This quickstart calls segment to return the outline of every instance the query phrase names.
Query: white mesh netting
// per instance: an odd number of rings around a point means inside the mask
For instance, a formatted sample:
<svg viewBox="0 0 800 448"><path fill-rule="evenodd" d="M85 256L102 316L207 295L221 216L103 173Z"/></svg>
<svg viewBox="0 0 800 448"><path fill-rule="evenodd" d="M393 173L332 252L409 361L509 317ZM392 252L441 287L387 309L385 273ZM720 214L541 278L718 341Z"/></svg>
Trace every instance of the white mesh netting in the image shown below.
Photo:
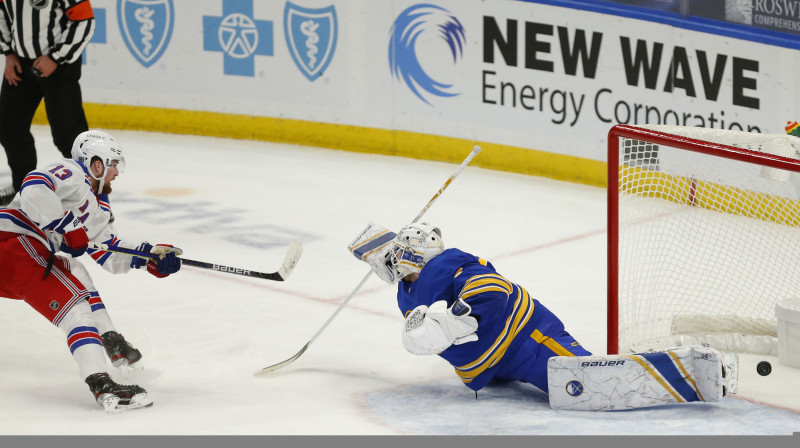
<svg viewBox="0 0 800 448"><path fill-rule="evenodd" d="M776 354L775 303L800 295L800 204L798 192L799 176L794 172L761 166L751 161L740 161L622 137L619 147L619 185L618 268L619 352L632 352L691 343L709 343L718 349ZM783 135L768 135L716 130L657 126L650 129L795 158L800 152L800 139Z"/></svg>

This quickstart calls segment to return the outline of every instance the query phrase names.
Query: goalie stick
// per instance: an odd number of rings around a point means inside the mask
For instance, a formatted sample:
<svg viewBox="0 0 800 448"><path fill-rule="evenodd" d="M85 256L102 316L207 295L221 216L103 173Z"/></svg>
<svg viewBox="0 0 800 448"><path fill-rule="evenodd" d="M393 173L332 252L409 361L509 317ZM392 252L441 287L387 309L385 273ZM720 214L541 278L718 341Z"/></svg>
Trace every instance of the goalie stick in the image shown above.
<svg viewBox="0 0 800 448"><path fill-rule="evenodd" d="M286 280L293 270L302 255L303 248L300 242L294 241L290 244L289 249L280 268L277 272L266 273L256 271L189 259L180 257L182 265L184 265L221 272L275 281L282 281ZM158 256L150 253L127 248L96 243L89 241L89 247L93 249L151 259L157 259Z"/></svg>
<svg viewBox="0 0 800 448"><path fill-rule="evenodd" d="M293 356L279 363L265 367L255 373L256 377L276 371L290 364L299 358L332 321L336 317L367 281L373 273L371 269L355 288L344 300L322 326L301 349ZM476 144L472 151L428 202L412 221L412 223L418 222L431 206L451 183L482 149Z"/></svg>

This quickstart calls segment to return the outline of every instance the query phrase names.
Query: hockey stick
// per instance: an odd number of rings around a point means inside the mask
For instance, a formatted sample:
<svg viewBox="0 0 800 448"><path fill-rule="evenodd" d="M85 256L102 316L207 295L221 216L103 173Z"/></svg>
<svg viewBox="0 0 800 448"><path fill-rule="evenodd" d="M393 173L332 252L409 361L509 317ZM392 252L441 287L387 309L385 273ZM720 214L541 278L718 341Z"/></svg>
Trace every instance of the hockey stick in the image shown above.
<svg viewBox="0 0 800 448"><path fill-rule="evenodd" d="M303 248L300 242L295 241L290 244L289 249L280 268L277 272L267 273L193 260L185 258L180 258L182 265L185 265L227 273L275 281L283 281L287 279L302 255ZM93 249L122 254L155 260L158 256L148 252L143 252L138 250L104 244L89 242L89 247Z"/></svg>
<svg viewBox="0 0 800 448"><path fill-rule="evenodd" d="M263 368L255 373L256 377L276 371L290 364L300 357L355 295L372 275L374 271L370 270L355 288L338 307L323 325L301 349L300 351L290 358L276 364ZM414 219L412 223L418 222L431 206L451 183L482 149L476 144L472 151L462 163L461 163L450 177L434 195L423 208Z"/></svg>

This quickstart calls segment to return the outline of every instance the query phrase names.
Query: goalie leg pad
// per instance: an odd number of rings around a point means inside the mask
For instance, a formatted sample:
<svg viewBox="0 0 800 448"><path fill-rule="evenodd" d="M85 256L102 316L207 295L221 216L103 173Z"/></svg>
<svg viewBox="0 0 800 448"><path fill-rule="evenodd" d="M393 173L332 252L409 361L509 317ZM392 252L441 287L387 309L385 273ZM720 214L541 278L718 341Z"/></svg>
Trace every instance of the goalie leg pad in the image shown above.
<svg viewBox="0 0 800 448"><path fill-rule="evenodd" d="M550 404L553 409L568 410L624 410L669 404L695 402L715 402L723 399L726 380L723 375L723 356L718 350L703 346L686 346L661 351L627 355L566 357L561 356L548 359L548 380Z"/></svg>

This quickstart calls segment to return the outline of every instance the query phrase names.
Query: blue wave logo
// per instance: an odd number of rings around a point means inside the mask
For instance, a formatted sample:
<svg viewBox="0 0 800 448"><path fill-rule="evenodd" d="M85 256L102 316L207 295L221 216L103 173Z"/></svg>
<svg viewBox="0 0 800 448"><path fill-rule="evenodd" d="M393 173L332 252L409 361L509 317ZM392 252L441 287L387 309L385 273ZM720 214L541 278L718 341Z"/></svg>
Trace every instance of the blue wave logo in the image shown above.
<svg viewBox="0 0 800 448"><path fill-rule="evenodd" d="M421 36L433 37L447 44L455 65L462 57L466 38L463 26L455 16L447 10L436 5L428 4L417 4L406 9L397 18L392 26L389 47L389 62L391 71L394 77L403 81L415 95L427 104L432 105L425 96L452 97L460 94L452 91L453 85L438 81L428 74L421 64L416 52L416 45Z"/></svg>

